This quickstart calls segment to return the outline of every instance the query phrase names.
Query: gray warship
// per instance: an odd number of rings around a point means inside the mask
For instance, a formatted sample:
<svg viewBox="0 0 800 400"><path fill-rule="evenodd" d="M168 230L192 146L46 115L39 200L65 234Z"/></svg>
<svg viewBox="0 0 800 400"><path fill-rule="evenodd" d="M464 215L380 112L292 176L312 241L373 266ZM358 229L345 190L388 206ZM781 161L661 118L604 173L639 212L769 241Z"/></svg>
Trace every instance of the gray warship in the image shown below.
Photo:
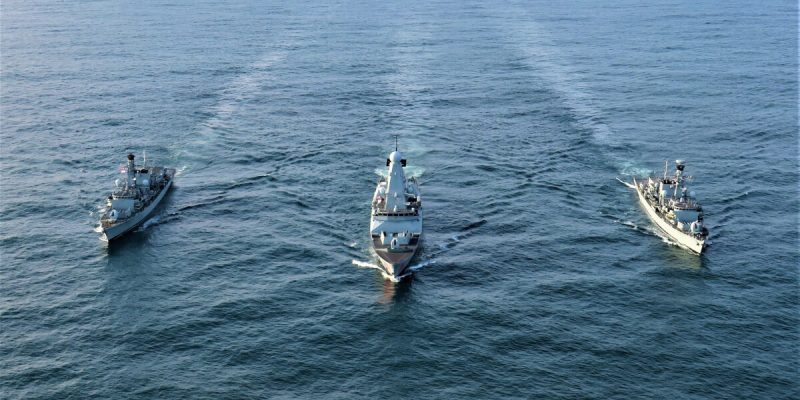
<svg viewBox="0 0 800 400"><path fill-rule="evenodd" d="M127 155L127 164L119 169L123 176L116 180L115 184L116 188L108 198L105 210L100 220L100 225L103 235L101 239L109 242L133 230L142 224L151 216L158 205L172 186L174 176L176 171L172 168L156 167L147 167L145 162L139 169L135 166L133 153Z"/></svg>
<svg viewBox="0 0 800 400"><path fill-rule="evenodd" d="M372 199L370 227L371 244L382 266L396 281L408 275L408 266L420 247L423 232L422 227L423 212L418 182L414 177L407 179L403 170L407 162L396 148L385 162L388 169L388 177L379 180Z"/></svg>
<svg viewBox="0 0 800 400"><path fill-rule="evenodd" d="M639 200L650 218L657 226L680 245L698 254L702 254L707 245L709 231L704 225L703 207L696 199L693 191L689 192L686 183L687 179L684 175L685 163L680 160L675 160L676 171L674 175L668 177L668 163L665 162L665 169L663 177L650 177L639 182L634 178L632 187L636 190Z"/></svg>

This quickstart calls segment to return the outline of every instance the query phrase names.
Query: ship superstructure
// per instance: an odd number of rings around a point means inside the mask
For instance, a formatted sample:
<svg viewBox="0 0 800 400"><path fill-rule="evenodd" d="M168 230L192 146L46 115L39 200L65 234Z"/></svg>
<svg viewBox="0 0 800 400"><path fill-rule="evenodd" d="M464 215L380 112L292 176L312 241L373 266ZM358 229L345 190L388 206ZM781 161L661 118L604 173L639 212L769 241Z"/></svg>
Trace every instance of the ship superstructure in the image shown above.
<svg viewBox="0 0 800 400"><path fill-rule="evenodd" d="M704 223L703 208L696 199L693 191L689 191L686 184L689 177L684 176L685 162L676 159L675 164L676 169L674 175L668 177L668 165L665 165L665 171L663 177L649 177L645 180L638 182L634 179L634 188L642 205L645 209L648 215L660 229L679 244L698 254L702 253L706 246L709 232Z"/></svg>
<svg viewBox="0 0 800 400"><path fill-rule="evenodd" d="M103 235L102 240L111 241L138 227L148 219L171 187L176 170L172 168L142 166L137 168L134 161L135 157L132 153L127 155L127 164L120 168L122 176L115 181L115 189L107 199L106 208L100 220L100 225Z"/></svg>

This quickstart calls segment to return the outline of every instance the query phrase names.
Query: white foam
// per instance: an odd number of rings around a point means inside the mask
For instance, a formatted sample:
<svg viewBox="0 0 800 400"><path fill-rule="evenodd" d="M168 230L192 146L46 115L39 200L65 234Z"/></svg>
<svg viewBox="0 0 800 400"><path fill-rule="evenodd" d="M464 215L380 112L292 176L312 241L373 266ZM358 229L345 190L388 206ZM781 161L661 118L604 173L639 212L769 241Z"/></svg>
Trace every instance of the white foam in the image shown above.
<svg viewBox="0 0 800 400"><path fill-rule="evenodd" d="M452 236L447 240L438 244L439 249L440 251L436 254L439 254L449 249L457 243L461 241L462 238L466 236L467 235L462 235L456 234Z"/></svg>
<svg viewBox="0 0 800 400"><path fill-rule="evenodd" d="M664 243L678 247L681 247L680 244L672 240L664 234L659 230L643 227L642 228L636 227L635 229L639 230L646 233L657 237L661 239Z"/></svg>
<svg viewBox="0 0 800 400"><path fill-rule="evenodd" d="M385 168L376 168L374 171L376 175L386 178L388 178L388 170Z"/></svg>
<svg viewBox="0 0 800 400"><path fill-rule="evenodd" d="M411 166L403 168L405 174L407 178L419 178L424 174L425 170L423 167L414 166ZM379 176L386 178L388 178L388 169L384 167L374 169L374 173Z"/></svg>
<svg viewBox="0 0 800 400"><path fill-rule="evenodd" d="M380 266L370 263L362 261L357 260L353 259L355 260L352 260L352 264L363 268L382 269Z"/></svg>
<svg viewBox="0 0 800 400"><path fill-rule="evenodd" d="M429 265L435 264L437 260L429 259L409 267L409 270L413 272L417 271Z"/></svg>
<svg viewBox="0 0 800 400"><path fill-rule="evenodd" d="M403 279L406 275L396 278L392 275L387 273L383 268L377 265L357 260L352 260L353 264L359 267L373 269L380 271L384 279L391 281L396 283Z"/></svg>
<svg viewBox="0 0 800 400"><path fill-rule="evenodd" d="M635 187L632 183L626 182L618 178L616 178L617 180L629 188L634 189L635 189Z"/></svg>
<svg viewBox="0 0 800 400"><path fill-rule="evenodd" d="M662 240L663 242L673 246L680 247L680 246L678 243L671 240L665 236L659 235L658 235Z"/></svg>
<svg viewBox="0 0 800 400"><path fill-rule="evenodd" d="M424 173L425 172L425 168L417 166L408 166L410 167L405 167L404 170L405 175L409 178L417 178L421 177Z"/></svg>
<svg viewBox="0 0 800 400"><path fill-rule="evenodd" d="M637 166L632 163L633 162L622 162L620 170L620 174L624 176L649 176L654 174L654 170L650 168Z"/></svg>
<svg viewBox="0 0 800 400"><path fill-rule="evenodd" d="M142 224L138 229L138 231L143 231L147 229L149 227L158 224L160 221L160 216L154 216Z"/></svg>
<svg viewBox="0 0 800 400"><path fill-rule="evenodd" d="M646 227L642 227L638 226L635 222L628 220L614 220L618 223L630 227L635 230L647 234L658 237L665 243L676 246L681 247L678 243L673 241L659 230Z"/></svg>
<svg viewBox="0 0 800 400"><path fill-rule="evenodd" d="M384 279L389 280L395 283L399 282L400 280L409 275L404 275L400 277L396 278L390 274L387 273L383 268L378 265L362 261L356 260L352 260L352 264L362 268L376 269L376 270L380 271Z"/></svg>
<svg viewBox="0 0 800 400"><path fill-rule="evenodd" d="M638 225L634 222L629 220L625 221L619 220L615 220L615 222L631 227L636 230L638 230Z"/></svg>

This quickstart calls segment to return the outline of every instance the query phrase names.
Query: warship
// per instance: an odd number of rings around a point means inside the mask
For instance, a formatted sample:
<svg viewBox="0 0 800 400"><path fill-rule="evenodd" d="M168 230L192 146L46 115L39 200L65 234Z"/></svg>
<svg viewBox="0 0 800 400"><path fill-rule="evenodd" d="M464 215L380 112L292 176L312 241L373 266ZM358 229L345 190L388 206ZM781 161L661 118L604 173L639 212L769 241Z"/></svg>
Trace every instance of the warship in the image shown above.
<svg viewBox="0 0 800 400"><path fill-rule="evenodd" d="M388 176L380 178L372 198L371 209L370 231L372 247L385 271L397 281L409 275L408 266L420 247L423 231L422 221L423 217L422 205L418 181L414 178L406 178L403 169L406 165L406 161L396 147L385 162L388 169Z"/></svg>
<svg viewBox="0 0 800 400"><path fill-rule="evenodd" d="M692 178L684 176L685 162L676 159L675 164L676 170L674 175L668 177L668 163L665 161L665 169L663 177L649 177L645 180L637 181L634 177L632 188L636 190L640 202L653 222L663 231L678 244L698 254L702 254L707 245L709 231L704 225L702 207L695 197L695 193L687 190L686 181Z"/></svg>
<svg viewBox="0 0 800 400"><path fill-rule="evenodd" d="M120 172L124 175L115 181L115 189L107 199L107 204L100 220L100 225L103 235L101 239L109 242L138 227L149 218L171 187L176 169L160 167L146 167L146 160L139 169L135 166L133 153L127 155L127 164L120 167Z"/></svg>

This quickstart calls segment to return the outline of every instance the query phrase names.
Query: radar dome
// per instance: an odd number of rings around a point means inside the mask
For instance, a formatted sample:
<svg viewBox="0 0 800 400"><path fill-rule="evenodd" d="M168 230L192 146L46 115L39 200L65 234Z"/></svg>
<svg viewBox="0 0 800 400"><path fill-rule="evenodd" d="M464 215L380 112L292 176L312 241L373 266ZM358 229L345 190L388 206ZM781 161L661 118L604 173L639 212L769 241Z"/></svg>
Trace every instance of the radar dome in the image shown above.
<svg viewBox="0 0 800 400"><path fill-rule="evenodd" d="M401 161L402 157L399 151L395 151L390 154L389 159L394 163L398 163Z"/></svg>

